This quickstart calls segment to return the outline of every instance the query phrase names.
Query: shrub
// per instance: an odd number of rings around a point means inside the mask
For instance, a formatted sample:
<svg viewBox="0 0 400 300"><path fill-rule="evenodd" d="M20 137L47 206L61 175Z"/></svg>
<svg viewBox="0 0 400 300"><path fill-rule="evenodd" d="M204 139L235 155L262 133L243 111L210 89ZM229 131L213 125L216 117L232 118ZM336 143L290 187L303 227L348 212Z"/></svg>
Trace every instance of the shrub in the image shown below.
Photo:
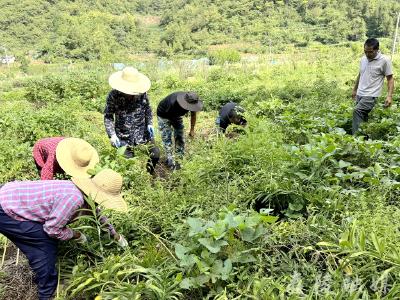
<svg viewBox="0 0 400 300"><path fill-rule="evenodd" d="M228 63L232 63L239 62L241 57L240 58L240 54L237 50L231 49L224 49L220 50L216 50L209 53L208 56L211 65L223 64Z"/></svg>

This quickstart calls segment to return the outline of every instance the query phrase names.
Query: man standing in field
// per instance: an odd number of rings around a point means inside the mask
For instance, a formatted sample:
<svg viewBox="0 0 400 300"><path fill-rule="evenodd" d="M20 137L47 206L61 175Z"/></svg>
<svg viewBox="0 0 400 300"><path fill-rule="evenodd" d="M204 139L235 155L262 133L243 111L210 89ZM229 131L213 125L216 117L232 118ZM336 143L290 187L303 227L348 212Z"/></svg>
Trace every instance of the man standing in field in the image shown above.
<svg viewBox="0 0 400 300"><path fill-rule="evenodd" d="M184 131L184 126L182 118L186 113L191 112L190 129L189 136L194 138L194 132L197 116L197 112L202 110L203 104L196 93L192 92L175 92L164 98L159 104L157 110L158 124L167 158L166 163L169 168L174 169L179 169L179 164L175 162L172 144L172 133L174 133L175 145L176 152L179 158L183 158L185 146Z"/></svg>
<svg viewBox="0 0 400 300"><path fill-rule="evenodd" d="M112 145L117 148L127 146L125 153L126 158L132 158L134 154L134 147L138 145L151 143L149 150L149 159L147 163L147 171L153 175L155 166L158 162L160 154L159 148L154 145L154 129L152 124L153 118L148 96L146 92L149 90L151 84L149 78L132 67L127 67L120 71L113 74L109 77L109 84L113 89L108 95L104 112L104 120L106 131L110 139Z"/></svg>
<svg viewBox="0 0 400 300"><path fill-rule="evenodd" d="M364 44L364 50L365 56L361 58L360 66L360 70L355 83L352 93L352 98L357 102L353 112L352 133L354 135L358 132L361 122L368 121L368 115L375 105L376 100L381 94L385 76L387 80L387 97L384 106L389 108L392 104L392 99L394 87L394 81L391 62L389 58L382 54L379 49L379 41L374 38L368 38Z"/></svg>

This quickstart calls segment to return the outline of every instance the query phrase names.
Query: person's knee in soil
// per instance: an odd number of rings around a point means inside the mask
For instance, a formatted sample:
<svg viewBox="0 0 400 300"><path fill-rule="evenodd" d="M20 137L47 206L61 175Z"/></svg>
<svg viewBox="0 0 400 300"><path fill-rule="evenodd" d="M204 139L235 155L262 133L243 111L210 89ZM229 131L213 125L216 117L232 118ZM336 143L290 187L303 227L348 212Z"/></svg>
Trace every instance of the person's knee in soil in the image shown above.
<svg viewBox="0 0 400 300"><path fill-rule="evenodd" d="M27 257L32 268L35 273L39 290L40 300L49 299L54 292L57 282L57 272L55 267L56 259L57 241L73 239L80 243L87 243L87 238L83 233L70 229L66 225L74 221L82 212L90 209L85 197L90 197L107 208L123 211L127 211L127 205L120 193L122 186L122 177L117 173L109 169L101 171L92 178L75 177L71 180L17 181L5 184L0 190L0 232L10 239ZM109 229L110 234L122 248L128 245L126 239L116 231L105 216L100 216L100 211L96 210L100 222ZM77 167L76 162L70 159L69 165L72 169ZM100 192L99 186L103 187ZM20 193L21 189L25 193Z"/></svg>
<svg viewBox="0 0 400 300"><path fill-rule="evenodd" d="M159 124L165 150L167 157L166 162L169 167L175 168L174 156L172 150L171 132L166 129L164 125L168 124L169 126L173 125L174 129L175 147L177 154L183 154L185 145L184 144L184 138L183 127L182 130L182 134L176 129L179 128L178 124L183 124L182 117L190 111L191 113L190 128L189 136L194 138L194 130L197 117L196 113L202 110L203 104L196 93L190 92L175 92L162 99L157 108L157 115L159 119Z"/></svg>

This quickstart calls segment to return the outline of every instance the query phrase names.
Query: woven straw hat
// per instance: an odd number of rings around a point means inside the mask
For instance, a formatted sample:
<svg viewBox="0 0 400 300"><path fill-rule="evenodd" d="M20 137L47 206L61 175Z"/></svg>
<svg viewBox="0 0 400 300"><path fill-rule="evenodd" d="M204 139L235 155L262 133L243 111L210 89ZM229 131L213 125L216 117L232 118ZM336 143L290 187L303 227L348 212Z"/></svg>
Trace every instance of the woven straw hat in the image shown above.
<svg viewBox="0 0 400 300"><path fill-rule="evenodd" d="M109 78L109 83L112 88L126 94L133 95L143 94L149 90L151 85L150 79L145 75L141 73L136 69L132 67L125 67L122 71L114 72Z"/></svg>
<svg viewBox="0 0 400 300"><path fill-rule="evenodd" d="M73 183L87 195L91 197L95 202L101 205L107 209L112 209L124 212L128 211L127 210L127 205L122 197L121 192L122 184L123 180L120 174L110 169L104 169L97 174L92 178L72 178Z"/></svg>
<svg viewBox="0 0 400 300"><path fill-rule="evenodd" d="M81 139L77 138L66 138L58 143L56 150L56 158L58 163L65 173L74 177L80 177L89 178L90 176L87 172L88 170L93 168L99 161L99 157L97 151L87 142Z"/></svg>

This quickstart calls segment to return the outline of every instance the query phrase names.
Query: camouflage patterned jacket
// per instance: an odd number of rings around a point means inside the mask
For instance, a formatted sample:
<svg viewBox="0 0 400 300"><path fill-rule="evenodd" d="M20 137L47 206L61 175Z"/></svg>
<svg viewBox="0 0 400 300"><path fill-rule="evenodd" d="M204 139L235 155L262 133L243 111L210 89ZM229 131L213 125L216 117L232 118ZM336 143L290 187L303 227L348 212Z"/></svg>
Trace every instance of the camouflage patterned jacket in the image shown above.
<svg viewBox="0 0 400 300"><path fill-rule="evenodd" d="M148 125L152 125L152 112L147 94L135 95L133 99L126 98L124 94L116 90L112 90L108 95L104 112L104 120L106 131L109 137L115 133L122 142L131 145L136 145L146 143L151 140L147 127Z"/></svg>

